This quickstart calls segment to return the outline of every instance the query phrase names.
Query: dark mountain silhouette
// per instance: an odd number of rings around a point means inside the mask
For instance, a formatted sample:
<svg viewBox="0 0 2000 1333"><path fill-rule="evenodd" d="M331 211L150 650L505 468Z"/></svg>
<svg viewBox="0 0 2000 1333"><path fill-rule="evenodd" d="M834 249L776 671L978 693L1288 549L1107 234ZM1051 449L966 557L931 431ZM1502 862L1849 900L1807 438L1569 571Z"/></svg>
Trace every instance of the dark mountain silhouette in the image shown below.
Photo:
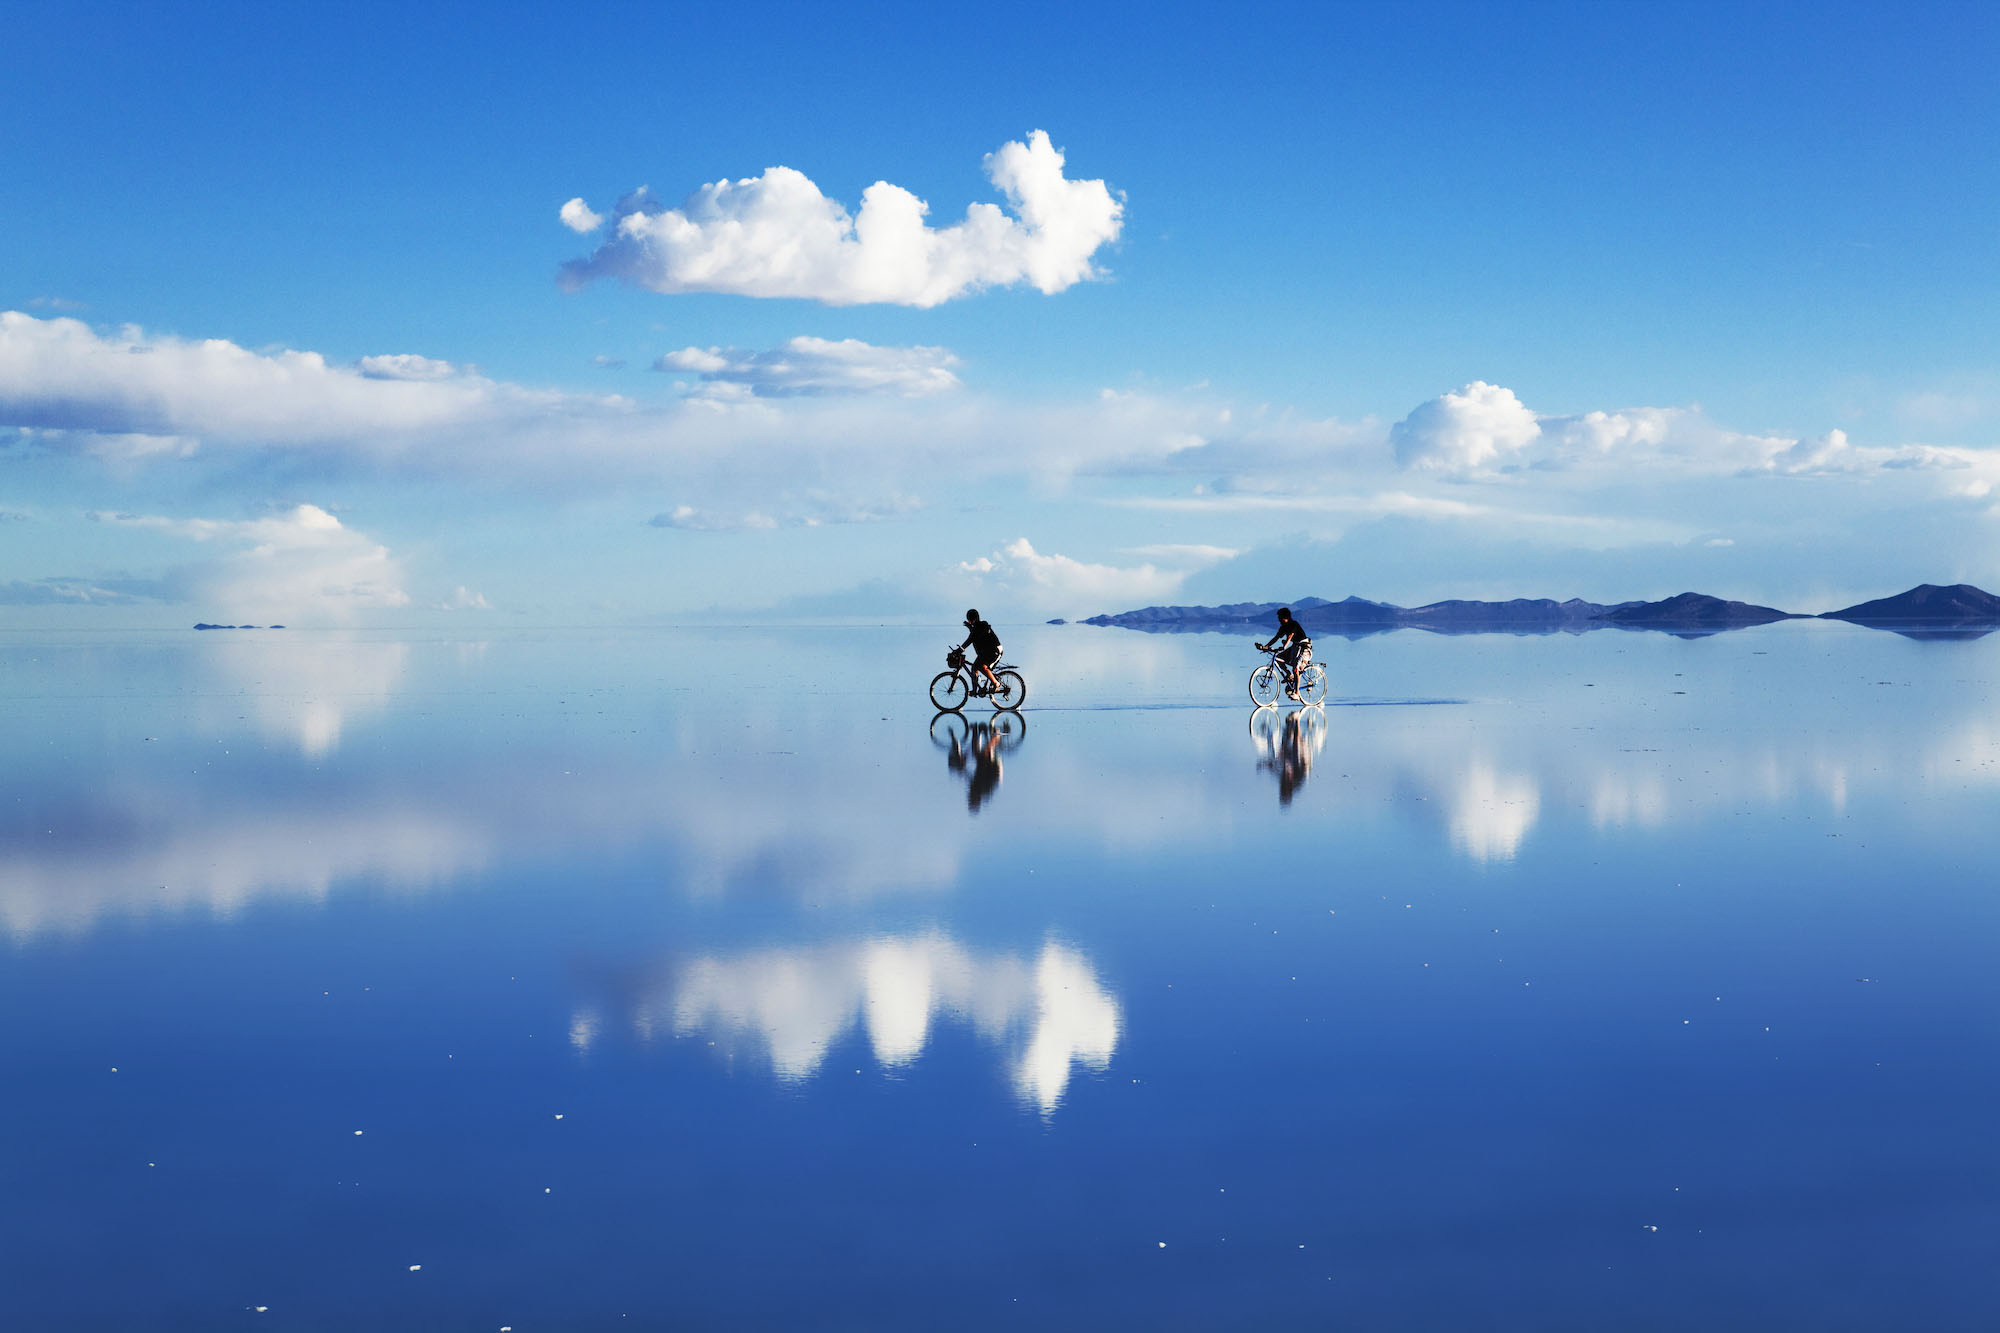
<svg viewBox="0 0 2000 1333"><path fill-rule="evenodd" d="M1247 602L1213 606L1152 606L1115 614L1100 614L1078 623L1158 632L1267 632L1275 625L1275 610L1287 604L1308 632L1359 638L1408 627L1443 634L1487 633L1544 634L1610 628L1657 630L1694 637L1806 616L1769 607L1689 592L1661 600L1600 604L1579 599L1445 600L1410 609L1353 595L1337 602L1315 596L1281 602ZM1822 618L1893 629L1912 637L1967 639L2000 628L2000 597L1968 584L1946 586L1923 584L1901 594L1822 614Z"/></svg>
<svg viewBox="0 0 2000 1333"><path fill-rule="evenodd" d="M1777 609L1688 592L1661 601L1633 603L1606 610L1600 618L1615 625L1672 628L1730 628L1751 626L1800 617Z"/></svg>
<svg viewBox="0 0 2000 1333"><path fill-rule="evenodd" d="M1296 599L1288 604L1307 631L1357 637L1411 627L1438 633L1575 633L1615 627L1711 632L1790 618L1786 612L1691 593L1659 602L1624 602L1607 605L1582 600L1520 599L1493 602L1455 599L1409 608L1352 596L1337 602L1315 597ZM1266 632L1273 626L1278 601L1214 606L1156 606L1092 617L1082 623L1159 632L1237 631Z"/></svg>
<svg viewBox="0 0 2000 1333"><path fill-rule="evenodd" d="M2000 624L2000 598L1967 583L1947 586L1922 584L1903 593L1826 613L1821 617L1868 625L1920 624L1944 626L1988 624Z"/></svg>
<svg viewBox="0 0 2000 1333"><path fill-rule="evenodd" d="M1466 625L1494 626L1505 625L1565 625L1585 623L1638 604L1627 602L1609 606L1578 599L1559 601L1543 598L1489 602L1454 599L1429 604L1401 612L1402 623L1426 627Z"/></svg>

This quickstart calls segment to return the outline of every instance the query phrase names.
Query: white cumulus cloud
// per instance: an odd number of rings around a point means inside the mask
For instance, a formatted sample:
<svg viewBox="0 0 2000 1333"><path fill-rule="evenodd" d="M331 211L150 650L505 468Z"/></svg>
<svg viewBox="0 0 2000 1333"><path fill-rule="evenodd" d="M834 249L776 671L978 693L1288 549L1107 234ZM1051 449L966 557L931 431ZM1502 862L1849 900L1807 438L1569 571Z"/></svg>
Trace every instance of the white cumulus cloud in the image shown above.
<svg viewBox="0 0 2000 1333"><path fill-rule="evenodd" d="M859 212L852 214L796 169L775 165L759 176L704 185L676 209L663 208L642 189L619 201L611 235L591 256L564 266L564 282L575 287L599 277L614 277L661 293L702 292L809 299L832 305L884 303L929 307L979 289L1025 283L1048 295L1098 275L1091 257L1121 233L1123 204L1103 180L1071 180L1064 175L1064 156L1039 129L1022 142L1008 142L985 159L986 173L1008 204L971 203L962 221L940 229L927 225L928 204L906 189L879 180L864 191Z"/></svg>
<svg viewBox="0 0 2000 1333"><path fill-rule="evenodd" d="M1476 380L1455 393L1447 393L1422 404L1391 429L1390 440L1398 462L1408 468L1453 472L1484 468L1509 459L1542 434L1538 419L1510 389Z"/></svg>
<svg viewBox="0 0 2000 1333"><path fill-rule="evenodd" d="M559 218L565 226L580 234L586 234L597 229L603 223L603 216L590 209L581 197L575 197L564 203L559 211Z"/></svg>
<svg viewBox="0 0 2000 1333"><path fill-rule="evenodd" d="M756 397L783 397L870 393L915 397L947 392L961 385L951 368L959 362L946 348L927 346L883 347L852 338L836 341L801 335L775 349L755 352L731 348L686 348L661 356L654 369L692 373L706 383L746 387Z"/></svg>

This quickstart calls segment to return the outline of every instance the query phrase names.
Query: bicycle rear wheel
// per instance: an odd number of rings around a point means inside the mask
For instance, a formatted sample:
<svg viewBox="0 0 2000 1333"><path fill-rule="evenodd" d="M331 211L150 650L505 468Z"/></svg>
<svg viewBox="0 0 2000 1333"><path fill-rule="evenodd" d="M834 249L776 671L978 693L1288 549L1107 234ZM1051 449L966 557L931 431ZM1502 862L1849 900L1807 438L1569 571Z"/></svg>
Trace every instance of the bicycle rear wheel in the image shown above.
<svg viewBox="0 0 2000 1333"><path fill-rule="evenodd" d="M940 672L930 683L929 692L930 700L939 711L956 712L963 708L969 696L969 691L963 676L957 671Z"/></svg>
<svg viewBox="0 0 2000 1333"><path fill-rule="evenodd" d="M1299 689L1301 701L1307 705L1318 705L1324 703L1328 690L1328 680L1326 672L1321 665L1315 663L1308 666L1301 675Z"/></svg>
<svg viewBox="0 0 2000 1333"><path fill-rule="evenodd" d="M1283 677L1275 665L1267 664L1251 672L1249 683L1250 696L1259 708L1271 707L1276 704L1283 690Z"/></svg>
<svg viewBox="0 0 2000 1333"><path fill-rule="evenodd" d="M1025 700L1026 688L1024 679L1016 669L1002 669L995 673L1000 686L992 695L993 706L998 710L1018 711Z"/></svg>

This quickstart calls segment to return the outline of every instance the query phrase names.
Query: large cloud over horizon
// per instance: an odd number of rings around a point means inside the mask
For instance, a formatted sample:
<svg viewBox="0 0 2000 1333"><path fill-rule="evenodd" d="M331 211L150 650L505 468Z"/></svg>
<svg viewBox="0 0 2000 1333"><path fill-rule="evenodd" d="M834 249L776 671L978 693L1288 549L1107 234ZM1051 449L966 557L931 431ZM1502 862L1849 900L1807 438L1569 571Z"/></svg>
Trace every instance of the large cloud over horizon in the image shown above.
<svg viewBox="0 0 2000 1333"><path fill-rule="evenodd" d="M337 516L313 504L300 504L285 512L249 520L182 519L135 514L94 514L96 521L222 548L217 555L180 567L165 583L159 599L204 605L229 619L284 617L290 620L345 621L360 612L410 605L400 562L382 545L343 524Z"/></svg>
<svg viewBox="0 0 2000 1333"><path fill-rule="evenodd" d="M1081 561L1059 553L1039 551L1023 536L986 555L958 563L952 573L968 597L989 589L1005 593L1013 602L1048 610L1071 612L1170 597L1193 572L1237 556L1235 549L1200 544L1158 545L1131 552L1149 557L1134 567Z"/></svg>
<svg viewBox="0 0 2000 1333"><path fill-rule="evenodd" d="M1102 180L1068 180L1063 155L1038 129L985 157L986 175L1007 200L1008 211L989 203L969 204L962 222L936 229L925 224L930 206L909 191L880 179L864 191L859 212L852 215L797 169L775 165L756 177L704 184L678 208L665 208L641 188L618 202L611 217L612 234L588 257L565 264L561 278L570 288L609 276L661 293L705 292L807 299L838 306L880 302L927 308L979 289L1025 283L1049 295L1098 275L1091 256L1121 233L1123 204ZM563 206L562 220L575 231L593 231L599 216L578 198Z"/></svg>

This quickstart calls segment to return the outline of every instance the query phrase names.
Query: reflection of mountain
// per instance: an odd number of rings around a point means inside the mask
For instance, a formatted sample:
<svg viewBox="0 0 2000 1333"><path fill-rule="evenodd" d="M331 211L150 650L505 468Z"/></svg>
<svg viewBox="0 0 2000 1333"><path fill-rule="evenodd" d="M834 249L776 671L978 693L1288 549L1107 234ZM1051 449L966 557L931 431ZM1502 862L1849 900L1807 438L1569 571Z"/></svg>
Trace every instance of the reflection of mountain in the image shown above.
<svg viewBox="0 0 2000 1333"><path fill-rule="evenodd" d="M928 1043L936 1015L963 1017L983 1039L1005 1046L1010 1076L1017 1094L1045 1114L1055 1111L1077 1063L1099 1071L1107 1068L1120 1036L1120 1009L1080 952L1050 940L1032 962L1015 954L978 954L937 933L695 958L644 989L631 1003L633 1030L644 1039L662 1032L704 1036L728 1046L751 1039L764 1049L778 1078L792 1083L813 1078L834 1046L858 1024L864 1027L878 1063L894 1068L915 1062ZM595 1016L585 1014L581 1027L596 1037Z"/></svg>

